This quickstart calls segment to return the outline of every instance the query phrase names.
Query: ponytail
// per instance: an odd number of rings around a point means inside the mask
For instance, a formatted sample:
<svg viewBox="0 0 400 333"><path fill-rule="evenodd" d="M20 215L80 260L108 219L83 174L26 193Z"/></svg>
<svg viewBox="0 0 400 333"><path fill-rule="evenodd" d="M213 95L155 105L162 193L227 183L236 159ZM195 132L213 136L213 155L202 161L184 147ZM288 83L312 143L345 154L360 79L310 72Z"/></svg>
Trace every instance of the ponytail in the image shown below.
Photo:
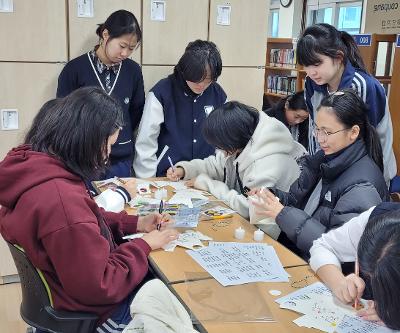
<svg viewBox="0 0 400 333"><path fill-rule="evenodd" d="M365 65L357 45L354 39L351 35L344 31L339 31L340 37L347 50L347 58L353 66L354 67L359 69L365 72L367 72Z"/></svg>
<svg viewBox="0 0 400 333"><path fill-rule="evenodd" d="M101 40L103 38L102 33L106 28L111 39L120 37L126 34L132 34L136 36L138 44L140 43L142 38L142 33L138 22L134 14L128 11L124 10L119 10L114 12L108 17L104 23L98 24L96 31L96 33Z"/></svg>
<svg viewBox="0 0 400 333"><path fill-rule="evenodd" d="M301 65L306 66L317 65L321 63L320 55L324 55L334 59L343 56L343 64L346 64L348 60L355 68L366 71L365 66L357 46L352 36L343 31L339 31L331 25L322 23L311 26L304 30L297 43L296 56L297 54L297 62Z"/></svg>
<svg viewBox="0 0 400 333"><path fill-rule="evenodd" d="M367 150L368 154L373 161L375 162L382 172L383 174L384 170L383 159L383 154L381 145L378 134L377 133L375 129L370 123L366 117L364 124L364 133L363 137Z"/></svg>
<svg viewBox="0 0 400 333"><path fill-rule="evenodd" d="M103 30L104 32L105 26L103 22L102 24L98 24L98 26L96 30L96 34L98 35L99 39L100 39L104 38L102 36Z"/></svg>

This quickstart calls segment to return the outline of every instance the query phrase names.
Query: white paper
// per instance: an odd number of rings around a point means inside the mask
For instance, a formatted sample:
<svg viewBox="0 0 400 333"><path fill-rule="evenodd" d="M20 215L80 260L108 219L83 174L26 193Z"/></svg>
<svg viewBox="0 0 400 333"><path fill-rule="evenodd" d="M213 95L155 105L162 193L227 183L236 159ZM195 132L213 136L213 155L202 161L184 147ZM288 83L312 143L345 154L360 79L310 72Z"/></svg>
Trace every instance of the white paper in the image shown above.
<svg viewBox="0 0 400 333"><path fill-rule="evenodd" d="M14 11L13 4L13 0L0 0L0 12L12 12Z"/></svg>
<svg viewBox="0 0 400 333"><path fill-rule="evenodd" d="M94 9L93 0L77 0L77 17L85 17L87 18L94 17Z"/></svg>
<svg viewBox="0 0 400 333"><path fill-rule="evenodd" d="M331 294L330 290L322 283L321 282L317 282L305 287L300 289L294 292L282 297L275 300L278 304L282 304L284 302L292 300L307 299L309 299L309 294L321 294L325 295L330 296Z"/></svg>
<svg viewBox="0 0 400 333"><path fill-rule="evenodd" d="M192 199L198 199L206 201L204 202L208 201L208 198L198 191L194 191L190 189L186 190L177 191L169 200L169 204L180 204L188 206L189 208L193 208L193 204Z"/></svg>
<svg viewBox="0 0 400 333"><path fill-rule="evenodd" d="M173 188L174 188L175 191L184 190L188 189L187 188L184 181L154 181L153 184L158 188L169 186Z"/></svg>
<svg viewBox="0 0 400 333"><path fill-rule="evenodd" d="M232 285L236 285L253 282L288 282L288 275L279 260L273 247L266 244L250 243L220 242L212 242L208 247L195 251L187 251L188 254L220 283L224 286Z"/></svg>
<svg viewBox="0 0 400 333"><path fill-rule="evenodd" d="M352 307L342 303L332 295L318 294L309 293L307 298L287 301L280 304L281 308L287 309L305 314L306 315L293 321L300 326L302 326L319 329L326 332L333 333L339 324L343 319L345 315L354 316L356 312Z"/></svg>
<svg viewBox="0 0 400 333"><path fill-rule="evenodd" d="M336 333L387 333L400 332L400 331L395 331L388 328L376 324L376 323L364 320L360 317L348 316L346 315L342 321L336 329Z"/></svg>
<svg viewBox="0 0 400 333"><path fill-rule="evenodd" d="M151 3L151 20L154 21L165 21L166 19L166 2L164 1L152 0Z"/></svg>
<svg viewBox="0 0 400 333"><path fill-rule="evenodd" d="M230 22L231 12L231 6L229 5L217 5L217 25L223 25L227 26L231 24Z"/></svg>
<svg viewBox="0 0 400 333"><path fill-rule="evenodd" d="M204 247L202 241L209 241L213 239L205 235L198 231L188 230L183 233L179 234L179 236L177 240L172 241L163 247L164 250L170 252L174 251L174 250L176 246L180 246L189 249L201 248Z"/></svg>
<svg viewBox="0 0 400 333"><path fill-rule="evenodd" d="M140 195L138 195L135 197L128 203L131 208L134 208L138 206L151 205L158 205L160 204L160 200L158 199L148 197L144 197Z"/></svg>

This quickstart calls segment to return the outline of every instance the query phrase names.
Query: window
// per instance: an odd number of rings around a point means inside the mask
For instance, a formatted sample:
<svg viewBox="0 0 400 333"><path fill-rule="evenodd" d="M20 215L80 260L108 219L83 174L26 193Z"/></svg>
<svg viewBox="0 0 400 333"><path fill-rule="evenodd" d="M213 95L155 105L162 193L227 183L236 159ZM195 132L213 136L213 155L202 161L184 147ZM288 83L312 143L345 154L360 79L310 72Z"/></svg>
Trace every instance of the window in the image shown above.
<svg viewBox="0 0 400 333"><path fill-rule="evenodd" d="M346 0L338 0L334 1L330 0L311 0L308 2L307 15L307 26L319 23L327 23L333 25L339 30L346 31L351 34L355 34L360 33L362 6L362 1Z"/></svg>
<svg viewBox="0 0 400 333"><path fill-rule="evenodd" d="M279 0L271 0L270 3L268 19L268 37L278 37L279 25L279 10L280 6L279 4Z"/></svg>
<svg viewBox="0 0 400 333"><path fill-rule="evenodd" d="M278 37L279 19L279 10L275 10L270 10L269 22L269 37Z"/></svg>
<svg viewBox="0 0 400 333"><path fill-rule="evenodd" d="M337 28L341 30L345 31L351 34L358 34L360 31L361 17L361 13L362 9L361 6L349 5L343 5L339 7L339 12Z"/></svg>
<svg viewBox="0 0 400 333"><path fill-rule="evenodd" d="M308 12L309 18L309 24L307 25L312 25L318 23L325 23L332 24L332 14L333 12L332 7L321 8L317 8L313 7L309 8L309 14Z"/></svg>

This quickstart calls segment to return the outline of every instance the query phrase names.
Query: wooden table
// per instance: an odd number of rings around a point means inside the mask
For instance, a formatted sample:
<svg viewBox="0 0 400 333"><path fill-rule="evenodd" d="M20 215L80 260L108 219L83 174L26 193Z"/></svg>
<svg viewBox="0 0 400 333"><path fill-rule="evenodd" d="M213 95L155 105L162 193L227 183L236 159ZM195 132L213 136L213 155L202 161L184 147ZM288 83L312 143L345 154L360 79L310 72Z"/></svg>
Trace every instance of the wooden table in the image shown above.
<svg viewBox="0 0 400 333"><path fill-rule="evenodd" d="M273 246L282 264L291 276L289 283L254 283L233 287L243 288L240 299L249 303L248 308L252 308L257 305L251 295L259 297L260 302L266 305L275 321L251 323L247 322L229 322L200 320L197 329L203 332L218 333L246 333L250 332L255 333L276 332L283 333L312 332L317 330L298 327L292 321L302 315L288 310L280 309L278 304L273 301L278 297L271 296L268 291L273 289L282 291L282 296L297 290L291 285L296 281L301 281L308 276L306 280L309 284L318 281L305 261L266 234L262 242ZM151 252L149 256L150 265L156 273L171 289L190 313L195 317L199 314L192 298L194 288L206 288L207 292L216 292L220 293L216 299L217 305L224 300L224 295L231 287L222 287L217 281L186 253L186 249L177 246L173 252L167 252L161 249ZM235 242L253 242L253 235L256 227L236 213L233 218L200 221L196 229L216 241ZM245 231L245 238L240 241L234 238L234 230L241 226ZM128 213L134 213L132 209L127 209Z"/></svg>
<svg viewBox="0 0 400 333"><path fill-rule="evenodd" d="M301 266L286 269L291 276L289 283L259 283L244 285L242 287L251 287L252 293L256 289L269 308L275 322L258 322L254 323L238 322L233 323L201 320L197 328L202 332L215 333L275 333L320 332L317 330L300 327L291 322L302 315L286 309L280 309L278 305L274 300L299 289L292 287L293 282L302 280L308 276L307 283L310 284L318 281L308 266ZM211 293L220 291L222 295L226 289L232 287L222 287L214 278L209 279L175 284L168 286L171 290L180 300L185 306L189 313L195 317L202 307L202 305L199 306L197 300L193 300L190 294L196 294L192 291L201 290L206 286ZM247 300L241 294L240 298L244 304L252 304L256 306L252 297ZM279 296L271 296L268 290L278 290L283 293ZM215 306L220 306L223 301L223 297L218 297L219 301ZM299 283L299 286L306 286L305 282ZM213 304L207 304L208 308L213 308ZM207 302L206 295L203 302ZM207 315L203 312L202 316Z"/></svg>
<svg viewBox="0 0 400 333"><path fill-rule="evenodd" d="M164 282L169 283L173 283L182 282L188 279L188 273L196 273L200 277L209 277L210 275L195 261L186 253L186 249L177 246L173 252L167 252L163 250L152 251L149 256L149 260L152 267ZM213 238L214 241L237 242L253 242L253 232L257 229L237 213L233 218L201 221L196 229L206 235ZM266 234L263 242L273 246L284 268L285 267L306 266L306 262L295 254L279 243L271 238ZM246 231L245 238L241 241L234 238L234 230L240 226Z"/></svg>

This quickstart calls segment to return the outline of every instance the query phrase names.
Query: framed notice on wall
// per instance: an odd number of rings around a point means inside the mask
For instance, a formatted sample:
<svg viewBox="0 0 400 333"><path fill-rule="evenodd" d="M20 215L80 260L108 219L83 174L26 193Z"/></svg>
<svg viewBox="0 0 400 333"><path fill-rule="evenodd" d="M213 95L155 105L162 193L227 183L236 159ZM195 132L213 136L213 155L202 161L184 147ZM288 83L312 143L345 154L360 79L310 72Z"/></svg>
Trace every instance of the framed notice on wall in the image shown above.
<svg viewBox="0 0 400 333"><path fill-rule="evenodd" d="M368 0L366 10L365 33L376 33L387 34L400 33L400 0Z"/></svg>

